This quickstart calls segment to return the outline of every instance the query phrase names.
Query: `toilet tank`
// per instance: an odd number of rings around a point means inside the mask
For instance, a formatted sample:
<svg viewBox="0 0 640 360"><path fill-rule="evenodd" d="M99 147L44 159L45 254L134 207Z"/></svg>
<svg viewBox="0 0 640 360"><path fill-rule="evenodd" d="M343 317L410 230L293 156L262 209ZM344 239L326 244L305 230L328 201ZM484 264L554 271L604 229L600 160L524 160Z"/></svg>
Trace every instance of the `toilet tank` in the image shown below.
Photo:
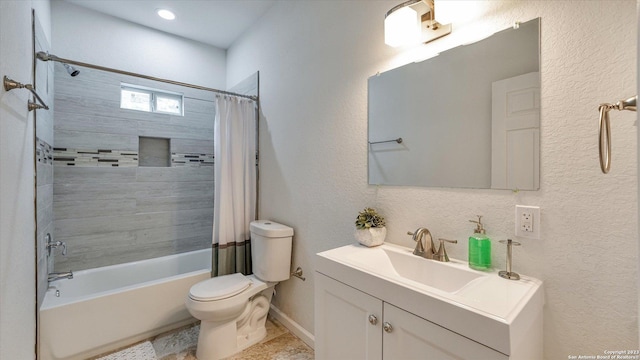
<svg viewBox="0 0 640 360"><path fill-rule="evenodd" d="M252 268L254 274L261 280L271 282L277 282L286 280L290 278L291 256L293 229L287 226L268 220L258 220L250 223Z"/></svg>

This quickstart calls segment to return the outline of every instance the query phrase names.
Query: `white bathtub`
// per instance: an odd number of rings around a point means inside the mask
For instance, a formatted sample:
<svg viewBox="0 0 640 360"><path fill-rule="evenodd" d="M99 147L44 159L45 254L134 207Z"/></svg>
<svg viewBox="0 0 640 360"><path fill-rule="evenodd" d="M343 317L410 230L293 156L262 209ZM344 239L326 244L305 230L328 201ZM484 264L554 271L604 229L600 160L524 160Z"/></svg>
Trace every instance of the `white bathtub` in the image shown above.
<svg viewBox="0 0 640 360"><path fill-rule="evenodd" d="M62 279L51 283L40 309L40 360L67 359L84 359L123 347L167 331L196 321L185 308L184 299L192 285L210 277L211 259L211 248L192 252L141 261L74 272L74 279Z"/></svg>

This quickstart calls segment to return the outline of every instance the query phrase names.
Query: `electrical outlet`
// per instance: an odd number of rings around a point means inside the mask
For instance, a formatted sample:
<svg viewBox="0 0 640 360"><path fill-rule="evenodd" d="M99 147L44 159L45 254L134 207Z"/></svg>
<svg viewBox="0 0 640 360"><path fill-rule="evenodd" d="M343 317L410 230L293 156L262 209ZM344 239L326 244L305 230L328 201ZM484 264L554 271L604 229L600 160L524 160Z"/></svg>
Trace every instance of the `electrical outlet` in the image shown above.
<svg viewBox="0 0 640 360"><path fill-rule="evenodd" d="M521 222L520 227L523 232L529 233L533 232L533 216L532 212L528 209L523 209L521 213L520 220Z"/></svg>
<svg viewBox="0 0 640 360"><path fill-rule="evenodd" d="M528 206L516 205L515 218L515 235L519 237L523 237L535 239L540 239L540 208L536 206Z"/></svg>

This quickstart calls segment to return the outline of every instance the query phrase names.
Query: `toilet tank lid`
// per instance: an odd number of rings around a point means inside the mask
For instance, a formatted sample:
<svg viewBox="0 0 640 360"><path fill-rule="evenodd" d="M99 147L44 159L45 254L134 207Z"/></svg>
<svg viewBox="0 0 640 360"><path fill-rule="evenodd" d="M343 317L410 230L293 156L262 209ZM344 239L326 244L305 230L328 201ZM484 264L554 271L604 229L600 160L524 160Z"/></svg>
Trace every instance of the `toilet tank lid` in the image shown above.
<svg viewBox="0 0 640 360"><path fill-rule="evenodd" d="M291 227L268 220L258 220L250 222L250 232L266 237L287 237L293 235L293 230Z"/></svg>

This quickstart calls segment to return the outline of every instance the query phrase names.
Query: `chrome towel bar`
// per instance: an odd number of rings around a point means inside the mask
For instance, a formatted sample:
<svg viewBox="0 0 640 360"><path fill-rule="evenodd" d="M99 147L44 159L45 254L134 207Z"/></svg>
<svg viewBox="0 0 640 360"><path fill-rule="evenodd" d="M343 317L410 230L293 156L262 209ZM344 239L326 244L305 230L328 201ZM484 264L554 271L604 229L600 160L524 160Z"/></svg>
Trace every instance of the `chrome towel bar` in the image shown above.
<svg viewBox="0 0 640 360"><path fill-rule="evenodd" d="M30 101L28 103L28 110L30 111L38 109L42 109L49 110L49 108L35 91L33 85L29 84L23 84L19 82L13 80L9 78L5 75L3 78L3 83L5 91L9 91L15 89L24 88L30 91L36 98L41 104L34 103Z"/></svg>
<svg viewBox="0 0 640 360"><path fill-rule="evenodd" d="M403 142L403 140L400 136L399 138L391 140L379 141L373 142L369 142L370 145L375 144L384 143L393 142L397 142L399 144Z"/></svg>
<svg viewBox="0 0 640 360"><path fill-rule="evenodd" d="M601 170L605 175L609 172L611 164L611 136L609 111L614 109L621 111L623 110L636 111L637 103L637 95L626 99L618 101L614 104L606 103L600 104L599 108L599 157Z"/></svg>

